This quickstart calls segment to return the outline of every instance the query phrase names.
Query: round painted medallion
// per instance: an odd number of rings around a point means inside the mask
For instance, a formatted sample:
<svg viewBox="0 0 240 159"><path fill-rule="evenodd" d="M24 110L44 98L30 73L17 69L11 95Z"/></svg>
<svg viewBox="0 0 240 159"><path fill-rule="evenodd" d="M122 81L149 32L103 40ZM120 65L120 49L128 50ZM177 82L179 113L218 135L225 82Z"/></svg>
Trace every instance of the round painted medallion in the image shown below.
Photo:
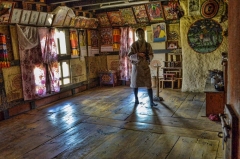
<svg viewBox="0 0 240 159"><path fill-rule="evenodd" d="M189 46L195 51L199 53L208 53L212 52L218 48L221 44L223 39L222 32L223 31L221 25L217 22L211 19L201 19L203 20L199 20L192 24L188 31L187 37Z"/></svg>
<svg viewBox="0 0 240 159"><path fill-rule="evenodd" d="M205 18L213 18L218 12L219 8L219 4L214 0L209 0L205 1L202 5L201 10L201 15Z"/></svg>

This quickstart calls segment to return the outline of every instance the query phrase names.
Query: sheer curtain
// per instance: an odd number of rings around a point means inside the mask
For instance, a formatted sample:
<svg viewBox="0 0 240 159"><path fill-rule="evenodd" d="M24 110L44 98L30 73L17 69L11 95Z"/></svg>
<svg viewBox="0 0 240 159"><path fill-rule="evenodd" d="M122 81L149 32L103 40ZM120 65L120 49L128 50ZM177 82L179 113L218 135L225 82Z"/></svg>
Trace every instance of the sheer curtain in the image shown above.
<svg viewBox="0 0 240 159"><path fill-rule="evenodd" d="M48 71L47 74L47 80L50 82L47 82L47 91L48 93L55 92L59 92L60 90L59 78L60 78L59 72L58 55L56 32L57 31L53 28L50 29L46 28L39 28L38 31L40 40L42 57L43 57L43 61L46 66Z"/></svg>
<svg viewBox="0 0 240 159"><path fill-rule="evenodd" d="M119 60L120 66L120 80L123 80L128 81L130 78L131 70L132 70L130 61L129 60L127 55L130 47L133 42L133 29L130 27L121 27L121 42L119 56L120 56Z"/></svg>
<svg viewBox="0 0 240 159"><path fill-rule="evenodd" d="M55 46L52 38L53 34L48 33L50 30L42 32L44 33L39 33L38 27L24 26L17 25L17 30L19 45L20 64L22 77L23 93L24 100L32 100L41 97L46 96L47 90L47 85L50 90L58 92L60 89L59 85L59 81L56 74L58 73L58 67L56 51L52 51ZM41 45L39 39L43 35L49 35L47 36L43 36L44 42L41 41Z"/></svg>

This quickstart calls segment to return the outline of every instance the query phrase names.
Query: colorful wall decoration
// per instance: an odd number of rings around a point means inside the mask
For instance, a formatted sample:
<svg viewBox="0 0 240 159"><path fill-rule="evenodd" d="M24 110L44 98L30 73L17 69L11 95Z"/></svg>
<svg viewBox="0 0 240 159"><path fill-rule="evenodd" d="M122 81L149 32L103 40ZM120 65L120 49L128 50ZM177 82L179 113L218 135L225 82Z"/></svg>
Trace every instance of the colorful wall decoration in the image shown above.
<svg viewBox="0 0 240 159"><path fill-rule="evenodd" d="M7 101L7 102L11 102L11 101L23 98L22 87L22 79L21 75L20 66L15 66L8 68L4 68L2 69L4 78L4 84L6 93Z"/></svg>
<svg viewBox="0 0 240 159"><path fill-rule="evenodd" d="M79 45L78 38L78 33L76 29L70 29L70 42L72 51L71 54L73 56L78 56L79 54L79 48L78 43Z"/></svg>
<svg viewBox="0 0 240 159"><path fill-rule="evenodd" d="M97 57L93 56L88 56L90 57L85 57L85 59L87 63L89 70L88 69L89 73L88 71L89 78L97 78L98 76L98 63L96 63L97 59Z"/></svg>
<svg viewBox="0 0 240 159"><path fill-rule="evenodd" d="M134 6L132 7L137 21L139 23L145 23L149 22L148 16L147 13L145 6L146 5L136 5L138 6Z"/></svg>
<svg viewBox="0 0 240 159"><path fill-rule="evenodd" d="M107 66L108 70L113 70L118 71L119 69L119 55L107 55Z"/></svg>
<svg viewBox="0 0 240 159"><path fill-rule="evenodd" d="M223 38L222 33L222 28L220 24L214 20L210 19L202 19L193 23L191 27L189 28L187 36L189 46L195 51L199 53L209 53L215 50L219 47L222 42Z"/></svg>
<svg viewBox="0 0 240 159"><path fill-rule="evenodd" d="M111 25L106 12L105 13L101 13L96 15L99 21L101 27L111 27Z"/></svg>
<svg viewBox="0 0 240 159"><path fill-rule="evenodd" d="M205 18L212 18L217 14L219 9L219 5L217 1L213 0L208 0L204 2L201 7L201 15Z"/></svg>
<svg viewBox="0 0 240 159"><path fill-rule="evenodd" d="M166 20L164 19L164 15L162 9L161 2L155 2L157 3L152 3L146 4L147 11L149 18L150 22L158 22Z"/></svg>
<svg viewBox="0 0 240 159"><path fill-rule="evenodd" d="M80 59L79 58L75 59L71 59L70 64L71 65L72 83L77 83L82 82L87 80L86 67L86 63L84 58Z"/></svg>
<svg viewBox="0 0 240 159"><path fill-rule="evenodd" d="M98 72L107 71L108 70L107 65L107 56L103 55L101 56L96 56L96 61L98 68Z"/></svg>
<svg viewBox="0 0 240 159"><path fill-rule="evenodd" d="M112 26L122 26L123 24L122 20L121 19L121 15L120 11L113 11L111 12L107 12L108 17L110 22Z"/></svg>
<svg viewBox="0 0 240 159"><path fill-rule="evenodd" d="M168 2L168 5L163 5L163 9L166 21L167 20L174 20L178 19L178 13L176 12L180 11L178 9L178 2Z"/></svg>
<svg viewBox="0 0 240 159"><path fill-rule="evenodd" d="M11 38L10 31L8 25L1 25L0 28L0 34L6 35L5 36L6 41L5 43L7 48L7 52L8 60L10 61L14 59L13 56L13 52Z"/></svg>
<svg viewBox="0 0 240 159"><path fill-rule="evenodd" d="M188 16L193 16L200 15L200 1L198 0L188 0Z"/></svg>
<svg viewBox="0 0 240 159"><path fill-rule="evenodd" d="M133 12L132 8L126 8L118 10L120 11L123 25L131 25L136 24L136 22Z"/></svg>
<svg viewBox="0 0 240 159"><path fill-rule="evenodd" d="M96 30L90 30L90 32L91 44L89 44L93 47L91 48L98 48L98 31Z"/></svg>
<svg viewBox="0 0 240 159"><path fill-rule="evenodd" d="M158 23L156 24L152 24L152 28L153 34L152 32L153 38L153 42L162 42L167 40L166 24L164 23Z"/></svg>
<svg viewBox="0 0 240 159"><path fill-rule="evenodd" d="M112 45L113 43L113 39L112 30L113 32L112 28L101 28L100 32L101 36L101 45Z"/></svg>
<svg viewBox="0 0 240 159"><path fill-rule="evenodd" d="M14 2L13 2L4 1L0 2L0 23L8 23L10 18L11 12L14 7L15 2L14 4Z"/></svg>

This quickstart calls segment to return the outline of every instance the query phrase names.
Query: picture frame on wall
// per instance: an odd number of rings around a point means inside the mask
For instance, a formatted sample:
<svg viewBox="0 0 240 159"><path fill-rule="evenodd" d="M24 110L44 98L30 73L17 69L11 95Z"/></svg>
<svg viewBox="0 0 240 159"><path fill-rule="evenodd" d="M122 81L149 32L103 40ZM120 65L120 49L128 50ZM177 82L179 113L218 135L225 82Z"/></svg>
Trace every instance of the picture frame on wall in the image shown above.
<svg viewBox="0 0 240 159"><path fill-rule="evenodd" d="M106 12L102 13L96 14L96 16L98 19L101 27L111 27L111 25L108 17Z"/></svg>
<svg viewBox="0 0 240 159"><path fill-rule="evenodd" d="M136 24L137 23L135 18L134 15L132 8L122 8L124 9L119 9L121 16L123 24L124 25L129 25Z"/></svg>
<svg viewBox="0 0 240 159"><path fill-rule="evenodd" d="M154 2L152 3L146 4L146 8L150 22L158 22L165 21L164 13L163 12L161 2Z"/></svg>
<svg viewBox="0 0 240 159"><path fill-rule="evenodd" d="M72 17L70 21L70 22L69 26L72 27L76 26L75 25L75 23L76 17Z"/></svg>
<svg viewBox="0 0 240 159"><path fill-rule="evenodd" d="M40 12L38 20L37 25L43 26L45 24L46 18L48 13L46 12Z"/></svg>
<svg viewBox="0 0 240 159"><path fill-rule="evenodd" d="M14 8L12 12L11 17L10 23L19 23L21 18L21 15L23 10L21 9Z"/></svg>
<svg viewBox="0 0 240 159"><path fill-rule="evenodd" d="M122 26L123 23L122 22L121 14L120 11L113 11L111 12L107 12L107 15L112 26Z"/></svg>
<svg viewBox="0 0 240 159"><path fill-rule="evenodd" d="M167 5L163 5L163 9L166 21L167 20L174 20L178 19L178 12L177 14L178 8L178 2L170 1L169 1Z"/></svg>
<svg viewBox="0 0 240 159"><path fill-rule="evenodd" d="M164 23L155 23L157 24L152 24L151 26L152 28L153 42L163 42L167 40L166 24Z"/></svg>
<svg viewBox="0 0 240 159"><path fill-rule="evenodd" d="M178 41L167 41L166 44L166 49L177 49L178 47Z"/></svg>
<svg viewBox="0 0 240 159"><path fill-rule="evenodd" d="M54 15L55 14L49 13L48 12L45 22L45 26L51 26L52 24L53 19Z"/></svg>
<svg viewBox="0 0 240 159"><path fill-rule="evenodd" d="M0 1L0 7L1 5L0 9L1 13L0 14L0 21L1 25L3 23L9 23L12 11L14 9L15 3L15 2L4 1Z"/></svg>
<svg viewBox="0 0 240 159"><path fill-rule="evenodd" d="M146 5L137 5L132 7L133 9L134 14L136 18L136 21L139 23L145 23L149 22L148 16L147 13L145 6Z"/></svg>
<svg viewBox="0 0 240 159"><path fill-rule="evenodd" d="M36 24L38 20L39 14L41 12L36 11L32 11L29 22L29 24L36 25Z"/></svg>
<svg viewBox="0 0 240 159"><path fill-rule="evenodd" d="M23 10L21 17L20 23L23 24L28 24L30 19L31 13L33 11L29 10Z"/></svg>

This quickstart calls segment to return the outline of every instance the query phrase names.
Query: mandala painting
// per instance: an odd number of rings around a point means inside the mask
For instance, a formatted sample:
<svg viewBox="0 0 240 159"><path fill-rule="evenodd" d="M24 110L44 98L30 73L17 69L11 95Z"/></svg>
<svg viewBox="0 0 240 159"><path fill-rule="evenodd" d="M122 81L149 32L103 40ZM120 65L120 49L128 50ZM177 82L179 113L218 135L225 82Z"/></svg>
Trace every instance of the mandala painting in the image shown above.
<svg viewBox="0 0 240 159"><path fill-rule="evenodd" d="M221 25L217 22L213 20L209 19L201 19L203 20L199 20L192 24L192 26L190 27L187 35L188 39L189 46L195 51L199 53L208 53L212 52L218 48L221 44L223 39L222 32L223 31Z"/></svg>

